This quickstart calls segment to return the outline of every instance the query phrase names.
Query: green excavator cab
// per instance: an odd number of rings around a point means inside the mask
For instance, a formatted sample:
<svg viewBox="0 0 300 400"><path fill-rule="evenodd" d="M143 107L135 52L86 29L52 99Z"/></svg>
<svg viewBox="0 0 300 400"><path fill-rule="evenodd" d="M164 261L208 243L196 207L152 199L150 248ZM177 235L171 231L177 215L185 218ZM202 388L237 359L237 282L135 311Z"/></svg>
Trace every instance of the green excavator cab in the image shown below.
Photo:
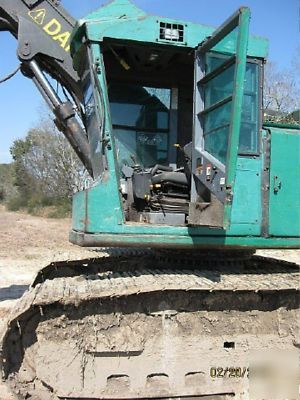
<svg viewBox="0 0 300 400"><path fill-rule="evenodd" d="M100 246L199 247L281 247L298 246L299 240L293 233L298 227L285 226L285 234L274 237L269 230L269 154L265 151L271 130L262 127L262 83L263 66L267 53L267 42L261 38L248 36L250 16L249 8L241 8L216 31L205 26L148 15L131 3L117 0L103 7L78 23L74 31L71 49L75 68L81 79L85 101L85 120L95 181L86 191L76 194L73 203L73 227L70 237L72 242L85 246Z"/></svg>

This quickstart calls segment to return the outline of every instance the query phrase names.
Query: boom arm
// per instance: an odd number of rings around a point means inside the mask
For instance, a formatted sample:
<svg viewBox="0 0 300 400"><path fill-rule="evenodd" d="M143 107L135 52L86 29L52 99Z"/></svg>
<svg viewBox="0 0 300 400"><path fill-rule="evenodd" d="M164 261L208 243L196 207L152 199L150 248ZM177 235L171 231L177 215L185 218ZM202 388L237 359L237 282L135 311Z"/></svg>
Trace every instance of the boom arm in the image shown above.
<svg viewBox="0 0 300 400"><path fill-rule="evenodd" d="M78 109L81 110L82 92L79 77L73 67L70 51L70 37L76 21L64 9L57 0L0 0L0 31L9 31L18 41L18 48L17 53L22 65L22 73L32 79L55 115L57 126L64 134L89 172L92 174L90 148L86 133L77 119L73 103L69 101L62 102L44 73L46 72L61 84L71 95Z"/></svg>

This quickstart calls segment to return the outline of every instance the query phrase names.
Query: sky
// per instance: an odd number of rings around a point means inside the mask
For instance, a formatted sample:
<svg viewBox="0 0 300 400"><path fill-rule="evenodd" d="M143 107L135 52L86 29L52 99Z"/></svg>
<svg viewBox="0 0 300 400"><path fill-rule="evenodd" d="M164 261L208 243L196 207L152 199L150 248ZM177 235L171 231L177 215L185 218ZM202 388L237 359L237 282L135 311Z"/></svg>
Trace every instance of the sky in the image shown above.
<svg viewBox="0 0 300 400"><path fill-rule="evenodd" d="M284 69L290 66L297 48L300 44L300 0L133 0L134 3L149 14L184 20L213 26L217 26L224 22L238 7L242 5L250 7L252 15L250 29L251 34L262 36L270 40L269 60L277 63L280 68ZM39 122L44 105L43 100L32 82L18 73L14 78L0 86L0 163L7 163L11 161L9 150L14 140L24 137L30 128ZM0 79L16 68L18 61L16 55L16 40L9 34L5 32L0 32ZM81 18L105 4L106 0L62 0L62 5L76 18Z"/></svg>

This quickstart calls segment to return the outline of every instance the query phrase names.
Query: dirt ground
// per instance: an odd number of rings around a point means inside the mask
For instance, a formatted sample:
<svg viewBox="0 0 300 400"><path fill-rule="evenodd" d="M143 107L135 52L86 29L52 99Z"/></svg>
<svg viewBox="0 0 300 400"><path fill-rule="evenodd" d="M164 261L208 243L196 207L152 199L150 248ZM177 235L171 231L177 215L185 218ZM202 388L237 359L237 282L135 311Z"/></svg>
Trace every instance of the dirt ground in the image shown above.
<svg viewBox="0 0 300 400"><path fill-rule="evenodd" d="M6 211L3 206L0 206L0 336L10 310L17 300L25 292L39 269L56 260L61 260L78 259L99 256L101 256L101 253L77 247L68 242L68 237L71 221L68 219L49 219L27 215L25 214ZM0 383L0 400L10 400L14 399L7 391L6 387Z"/></svg>
<svg viewBox="0 0 300 400"><path fill-rule="evenodd" d="M57 220L31 216L20 213L8 212L0 205L0 335L5 325L7 317L11 308L17 300L25 291L39 269L53 261L58 260L78 259L98 256L100 257L106 253L95 249L84 249L73 245L68 242L68 234L70 227L70 219ZM270 250L268 251L259 251L258 254L270 256L295 262L300 262L300 250ZM8 392L6 388L0 382L0 400L10 400L14 399Z"/></svg>
<svg viewBox="0 0 300 400"><path fill-rule="evenodd" d="M93 256L101 256L101 253L73 245L68 241L68 235L71 223L70 219L50 219L32 216L25 214L6 211L3 206L0 206L0 319L0 330L3 322L8 311L14 303L24 292L33 279L37 271L42 267L56 260L65 260L87 258Z"/></svg>

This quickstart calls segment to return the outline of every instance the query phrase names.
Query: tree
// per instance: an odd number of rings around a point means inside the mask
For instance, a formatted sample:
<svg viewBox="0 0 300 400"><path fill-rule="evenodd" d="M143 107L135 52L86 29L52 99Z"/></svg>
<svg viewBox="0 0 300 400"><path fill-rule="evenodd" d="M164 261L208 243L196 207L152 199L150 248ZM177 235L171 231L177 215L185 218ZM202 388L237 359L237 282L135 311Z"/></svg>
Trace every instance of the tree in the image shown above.
<svg viewBox="0 0 300 400"><path fill-rule="evenodd" d="M14 170L12 164L0 164L0 202L6 202L13 197L16 196L16 189L14 185Z"/></svg>
<svg viewBox="0 0 300 400"><path fill-rule="evenodd" d="M271 62L266 64L264 86L264 110L272 110L278 113L287 114L299 108L300 106L300 93L297 81L298 77L292 69L281 71L275 64Z"/></svg>
<svg viewBox="0 0 300 400"><path fill-rule="evenodd" d="M35 183L33 178L26 169L24 161L24 158L30 149L30 142L27 137L24 140L22 139L15 140L10 150L12 157L14 161L14 169L15 185L17 188L19 193L22 197L25 203L29 198L31 193L35 192L36 188L35 187Z"/></svg>
<svg viewBox="0 0 300 400"><path fill-rule="evenodd" d="M299 45L296 50L294 60L293 58L292 67L292 72L295 78L297 90L298 92L298 98L300 95L300 73L299 75L300 67L300 45ZM299 107L300 109L300 104Z"/></svg>
<svg viewBox="0 0 300 400"><path fill-rule="evenodd" d="M50 122L49 118L44 118L37 126L29 131L25 138L16 140L11 148L11 153L14 161L15 173L15 183L18 188L19 194L25 204L35 199L44 199L52 201L59 199L70 198L74 192L78 191L83 189L88 178L87 172L84 168L68 142L64 137L55 127L52 121Z"/></svg>

